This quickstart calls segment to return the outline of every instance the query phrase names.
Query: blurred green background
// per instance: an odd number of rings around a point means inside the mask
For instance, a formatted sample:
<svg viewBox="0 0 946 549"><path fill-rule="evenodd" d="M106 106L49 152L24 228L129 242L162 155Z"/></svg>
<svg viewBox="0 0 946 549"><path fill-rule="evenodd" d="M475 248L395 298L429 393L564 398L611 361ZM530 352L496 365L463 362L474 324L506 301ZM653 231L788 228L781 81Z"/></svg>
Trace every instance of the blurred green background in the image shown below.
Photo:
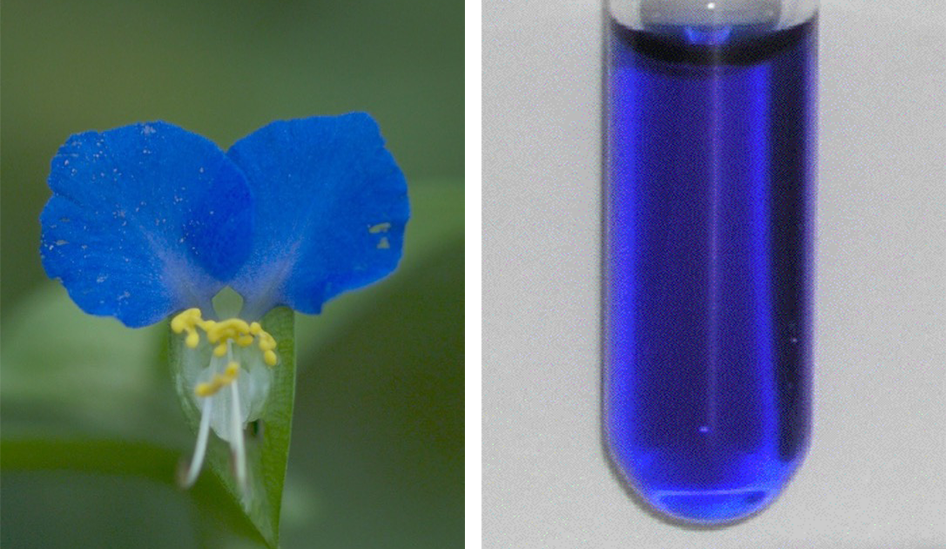
<svg viewBox="0 0 946 549"><path fill-rule="evenodd" d="M138 121L163 119L210 138L223 148L271 120L363 110L373 114L408 179L413 212L400 270L381 283L329 303L320 317L297 317L298 385L281 532L282 547L457 547L463 544L463 1L454 0L326 2L213 0L81 1L6 0L0 22L0 241L2 280L0 295L0 464L2 488L0 543L3 547L249 547L219 486L207 473L192 491L182 492L174 486L175 466L192 452L193 438L179 409L164 359L164 326L130 331L114 320L86 317L43 272L38 258L39 212L50 194L45 183L51 157L70 134L90 129L103 130Z"/></svg>

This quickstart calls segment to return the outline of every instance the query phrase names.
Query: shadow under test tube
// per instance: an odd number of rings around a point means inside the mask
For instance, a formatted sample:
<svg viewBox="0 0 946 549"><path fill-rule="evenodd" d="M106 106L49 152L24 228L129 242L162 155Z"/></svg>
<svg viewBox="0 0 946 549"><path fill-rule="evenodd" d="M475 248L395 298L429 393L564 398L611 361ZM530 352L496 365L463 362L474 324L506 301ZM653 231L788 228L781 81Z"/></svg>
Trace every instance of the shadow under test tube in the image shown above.
<svg viewBox="0 0 946 549"><path fill-rule="evenodd" d="M810 410L812 252L815 175L816 20L814 0L611 0L606 84L607 132L604 313L605 319L605 430L611 457L636 491L659 512L690 523L719 524L744 518L772 503L803 460L809 440Z"/></svg>

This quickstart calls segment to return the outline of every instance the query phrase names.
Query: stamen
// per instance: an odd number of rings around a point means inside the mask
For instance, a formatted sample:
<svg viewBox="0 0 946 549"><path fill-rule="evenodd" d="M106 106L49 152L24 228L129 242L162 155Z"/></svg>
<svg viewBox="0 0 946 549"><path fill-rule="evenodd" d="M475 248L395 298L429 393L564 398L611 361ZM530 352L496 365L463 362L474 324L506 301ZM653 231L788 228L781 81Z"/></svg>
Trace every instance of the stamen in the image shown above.
<svg viewBox="0 0 946 549"><path fill-rule="evenodd" d="M275 366L278 362L278 357L275 352L277 344L271 334L263 330L259 322L248 323L240 318L232 318L217 322L212 320L202 320L200 308L192 308L184 311L175 316L171 322L171 329L176 333L187 333L185 344L190 348L195 348L199 345L200 337L197 328L203 329L209 342L214 345L213 355L217 357L223 357L226 353L226 342L235 341L240 347L248 347L258 340L259 349L263 352L264 362L270 366Z"/></svg>
<svg viewBox="0 0 946 549"><path fill-rule="evenodd" d="M200 325L201 321L201 313L199 309L195 308L191 308L184 311L172 319L171 324L171 330L178 334L187 331L187 336L185 342L189 348L196 348L199 343L199 335L196 330L195 326Z"/></svg>
<svg viewBox="0 0 946 549"><path fill-rule="evenodd" d="M212 404L211 399L207 398L203 403L201 419L195 451L185 480L183 486L185 488L192 487L199 474L205 454L209 434L210 420Z"/></svg>
<svg viewBox="0 0 946 549"><path fill-rule="evenodd" d="M235 381L240 371L239 363L232 360L232 352L230 352L230 361L223 374L214 374L209 382L198 383L195 387L195 394L200 397L207 397L215 395L219 390Z"/></svg>
<svg viewBox="0 0 946 549"><path fill-rule="evenodd" d="M238 484L245 490L246 488L246 458L245 453L238 387L235 381L231 386L231 449L234 455L234 462Z"/></svg>
<svg viewBox="0 0 946 549"><path fill-rule="evenodd" d="M277 357L274 351L276 347L276 340L267 332L261 331L259 335L259 349L264 352L264 362L269 366L275 366L278 362Z"/></svg>

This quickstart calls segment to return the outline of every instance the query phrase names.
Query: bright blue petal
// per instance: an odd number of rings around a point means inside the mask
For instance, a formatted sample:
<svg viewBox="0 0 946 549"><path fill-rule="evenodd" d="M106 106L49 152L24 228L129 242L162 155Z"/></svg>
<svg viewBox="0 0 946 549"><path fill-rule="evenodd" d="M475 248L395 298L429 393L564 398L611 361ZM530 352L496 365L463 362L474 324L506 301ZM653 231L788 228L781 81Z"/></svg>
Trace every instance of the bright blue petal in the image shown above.
<svg viewBox="0 0 946 549"><path fill-rule="evenodd" d="M375 121L365 113L354 113L336 117L317 117L269 124L234 144L227 154L244 173L255 197L256 227L253 251L231 286L245 298L247 316L261 315L272 306L287 305L301 312L313 314L320 312L323 302L338 294L376 281L393 271L401 257L404 229L409 216L406 180L387 149Z"/></svg>
<svg viewBox="0 0 946 549"><path fill-rule="evenodd" d="M184 237L197 261L206 271L219 280L226 281L233 277L250 253L253 221L252 195L242 172L225 157L221 161L209 188L206 192L197 195L193 208L185 218Z"/></svg>
<svg viewBox="0 0 946 549"><path fill-rule="evenodd" d="M116 317L131 328L149 325L180 309L193 306L207 307L227 277L235 272L249 253L252 213L250 193L239 171L212 142L170 124L157 122L123 127L101 133L88 132L72 136L53 159L49 185L54 193L41 214L43 265L50 277L61 279L73 300L88 314Z"/></svg>

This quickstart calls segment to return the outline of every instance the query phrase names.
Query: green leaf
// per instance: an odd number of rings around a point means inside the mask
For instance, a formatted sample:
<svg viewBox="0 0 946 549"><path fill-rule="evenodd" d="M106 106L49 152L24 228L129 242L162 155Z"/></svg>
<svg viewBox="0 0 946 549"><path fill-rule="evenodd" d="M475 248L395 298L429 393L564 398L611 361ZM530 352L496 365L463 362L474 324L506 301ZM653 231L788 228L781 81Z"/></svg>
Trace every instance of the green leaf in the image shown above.
<svg viewBox="0 0 946 549"><path fill-rule="evenodd" d="M170 385L158 360L162 339L161 329L157 326L135 330L127 329L114 319L93 317L82 312L72 302L60 283L47 283L25 298L11 314L17 321L4 324L0 354L3 366L3 382L0 388L3 406L5 433L53 429L58 431L81 432L96 436L120 436L130 438L144 438L169 444L180 442L179 412L174 408Z"/></svg>
<svg viewBox="0 0 946 549"><path fill-rule="evenodd" d="M248 487L244 492L233 474L232 458L229 445L212 434L207 451L207 464L225 487L230 498L239 505L268 545L277 548L282 497L288 458L295 387L295 357L294 314L290 309L282 307L273 310L262 319L262 326L277 340L277 352L280 362L275 368L267 402L260 419L250 425L246 431L246 452L248 475ZM170 332L169 360L174 377L183 375L184 337ZM196 433L200 421L200 414L187 391L194 389L178 383L178 395L190 424Z"/></svg>

